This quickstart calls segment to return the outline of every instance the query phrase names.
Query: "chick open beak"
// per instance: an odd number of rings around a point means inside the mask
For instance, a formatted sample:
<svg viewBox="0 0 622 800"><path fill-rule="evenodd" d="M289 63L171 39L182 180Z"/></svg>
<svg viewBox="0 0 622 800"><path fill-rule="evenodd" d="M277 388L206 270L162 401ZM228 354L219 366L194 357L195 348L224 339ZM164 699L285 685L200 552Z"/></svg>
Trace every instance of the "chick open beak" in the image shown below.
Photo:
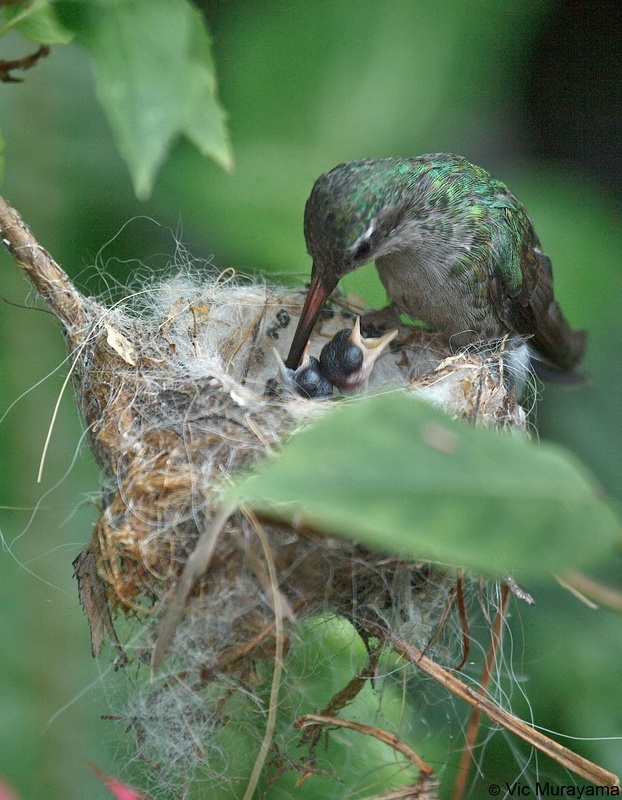
<svg viewBox="0 0 622 800"><path fill-rule="evenodd" d="M346 389L365 389L375 363L385 349L395 338L399 334L397 329L377 338L366 338L361 335L360 317L357 317L353 328L348 340L350 344L360 348L363 354L363 363L357 371L345 377L341 383L334 382Z"/></svg>

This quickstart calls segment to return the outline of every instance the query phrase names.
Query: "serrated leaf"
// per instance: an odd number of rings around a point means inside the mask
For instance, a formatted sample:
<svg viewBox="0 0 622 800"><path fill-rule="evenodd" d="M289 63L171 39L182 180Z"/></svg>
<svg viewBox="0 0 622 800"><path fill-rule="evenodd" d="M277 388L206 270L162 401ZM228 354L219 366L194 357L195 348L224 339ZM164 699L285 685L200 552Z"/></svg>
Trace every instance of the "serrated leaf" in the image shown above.
<svg viewBox="0 0 622 800"><path fill-rule="evenodd" d="M224 113L217 100L215 75L210 49L210 38L200 11L184 0L93 0L86 8L65 4L65 21L73 21L78 42L87 49L93 60L98 95L113 129L121 153L129 167L137 196L144 199L151 191L156 173L175 138L180 134L186 134L203 153L212 157L227 170L232 166L232 158L224 121Z"/></svg>
<svg viewBox="0 0 622 800"><path fill-rule="evenodd" d="M245 478L234 488L232 498L285 521L295 518L315 528L351 538L376 549L411 558L436 561L474 569L485 574L535 576L597 561L610 551L620 532L619 521L587 471L563 448L456 423L438 410L397 392L350 403L321 419L315 426L293 437L276 457Z"/></svg>
<svg viewBox="0 0 622 800"><path fill-rule="evenodd" d="M67 29L57 17L52 3L47 0L30 0L32 1L3 7L3 23L0 35L11 29L15 30L29 39L40 44L51 45L67 44L73 39L74 33Z"/></svg>

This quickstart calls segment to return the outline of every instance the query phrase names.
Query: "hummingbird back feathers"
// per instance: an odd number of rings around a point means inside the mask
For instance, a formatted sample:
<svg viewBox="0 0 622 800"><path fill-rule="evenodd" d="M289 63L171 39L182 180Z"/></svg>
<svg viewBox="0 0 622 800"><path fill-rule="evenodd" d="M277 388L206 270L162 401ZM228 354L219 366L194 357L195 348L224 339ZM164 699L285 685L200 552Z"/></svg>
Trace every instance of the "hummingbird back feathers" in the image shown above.
<svg viewBox="0 0 622 800"><path fill-rule="evenodd" d="M340 165L317 179L306 205L304 231L316 283L330 292L344 274L374 260L382 282L397 309L419 319L457 346L500 338L509 334L524 337L535 353L557 371L572 371L581 359L585 345L585 333L570 328L554 298L551 264L541 247L528 213L505 185L459 155L431 154L413 158L358 161ZM310 303L316 315L318 305Z"/></svg>

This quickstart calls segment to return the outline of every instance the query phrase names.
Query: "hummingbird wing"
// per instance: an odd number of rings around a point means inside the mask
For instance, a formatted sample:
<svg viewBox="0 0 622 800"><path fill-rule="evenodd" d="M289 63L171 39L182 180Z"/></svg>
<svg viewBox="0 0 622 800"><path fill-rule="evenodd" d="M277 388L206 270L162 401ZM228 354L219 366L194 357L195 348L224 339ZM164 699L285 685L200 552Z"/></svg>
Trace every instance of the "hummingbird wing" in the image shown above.
<svg viewBox="0 0 622 800"><path fill-rule="evenodd" d="M551 261L542 251L541 246L530 219L516 198L510 195L497 205L492 212L498 217L495 239L491 248L491 261L488 274L488 284L491 298L497 314L509 328L519 334L529 338L529 345L555 370L565 372L573 370L578 364L584 352L586 336L585 332L572 329L564 317L553 293L553 277Z"/></svg>

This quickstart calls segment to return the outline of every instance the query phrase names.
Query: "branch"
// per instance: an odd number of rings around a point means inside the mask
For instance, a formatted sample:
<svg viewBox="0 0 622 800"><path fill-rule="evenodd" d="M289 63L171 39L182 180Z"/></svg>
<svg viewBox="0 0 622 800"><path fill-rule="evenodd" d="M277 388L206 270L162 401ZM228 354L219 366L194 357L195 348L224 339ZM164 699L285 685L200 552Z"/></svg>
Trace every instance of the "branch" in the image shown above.
<svg viewBox="0 0 622 800"><path fill-rule="evenodd" d="M74 346L82 342L92 316L88 311L89 306L94 306L93 301L87 300L75 287L68 276L52 257L36 240L18 213L0 196L0 237L10 255L25 272L45 301L63 325L70 340Z"/></svg>
<svg viewBox="0 0 622 800"><path fill-rule="evenodd" d="M388 637L384 637L395 652L401 655L408 661L427 675L472 706L485 714L492 720L568 769L597 785L609 787L621 785L618 777L553 740L503 709L483 694L470 688L454 675L428 658L417 648L398 637Z"/></svg>
<svg viewBox="0 0 622 800"><path fill-rule="evenodd" d="M0 60L0 82L12 83L22 82L22 79L16 77L11 74L12 71L17 69L26 70L32 68L38 62L40 58L49 55L50 49L48 45L41 45L35 52L21 58L13 60Z"/></svg>

